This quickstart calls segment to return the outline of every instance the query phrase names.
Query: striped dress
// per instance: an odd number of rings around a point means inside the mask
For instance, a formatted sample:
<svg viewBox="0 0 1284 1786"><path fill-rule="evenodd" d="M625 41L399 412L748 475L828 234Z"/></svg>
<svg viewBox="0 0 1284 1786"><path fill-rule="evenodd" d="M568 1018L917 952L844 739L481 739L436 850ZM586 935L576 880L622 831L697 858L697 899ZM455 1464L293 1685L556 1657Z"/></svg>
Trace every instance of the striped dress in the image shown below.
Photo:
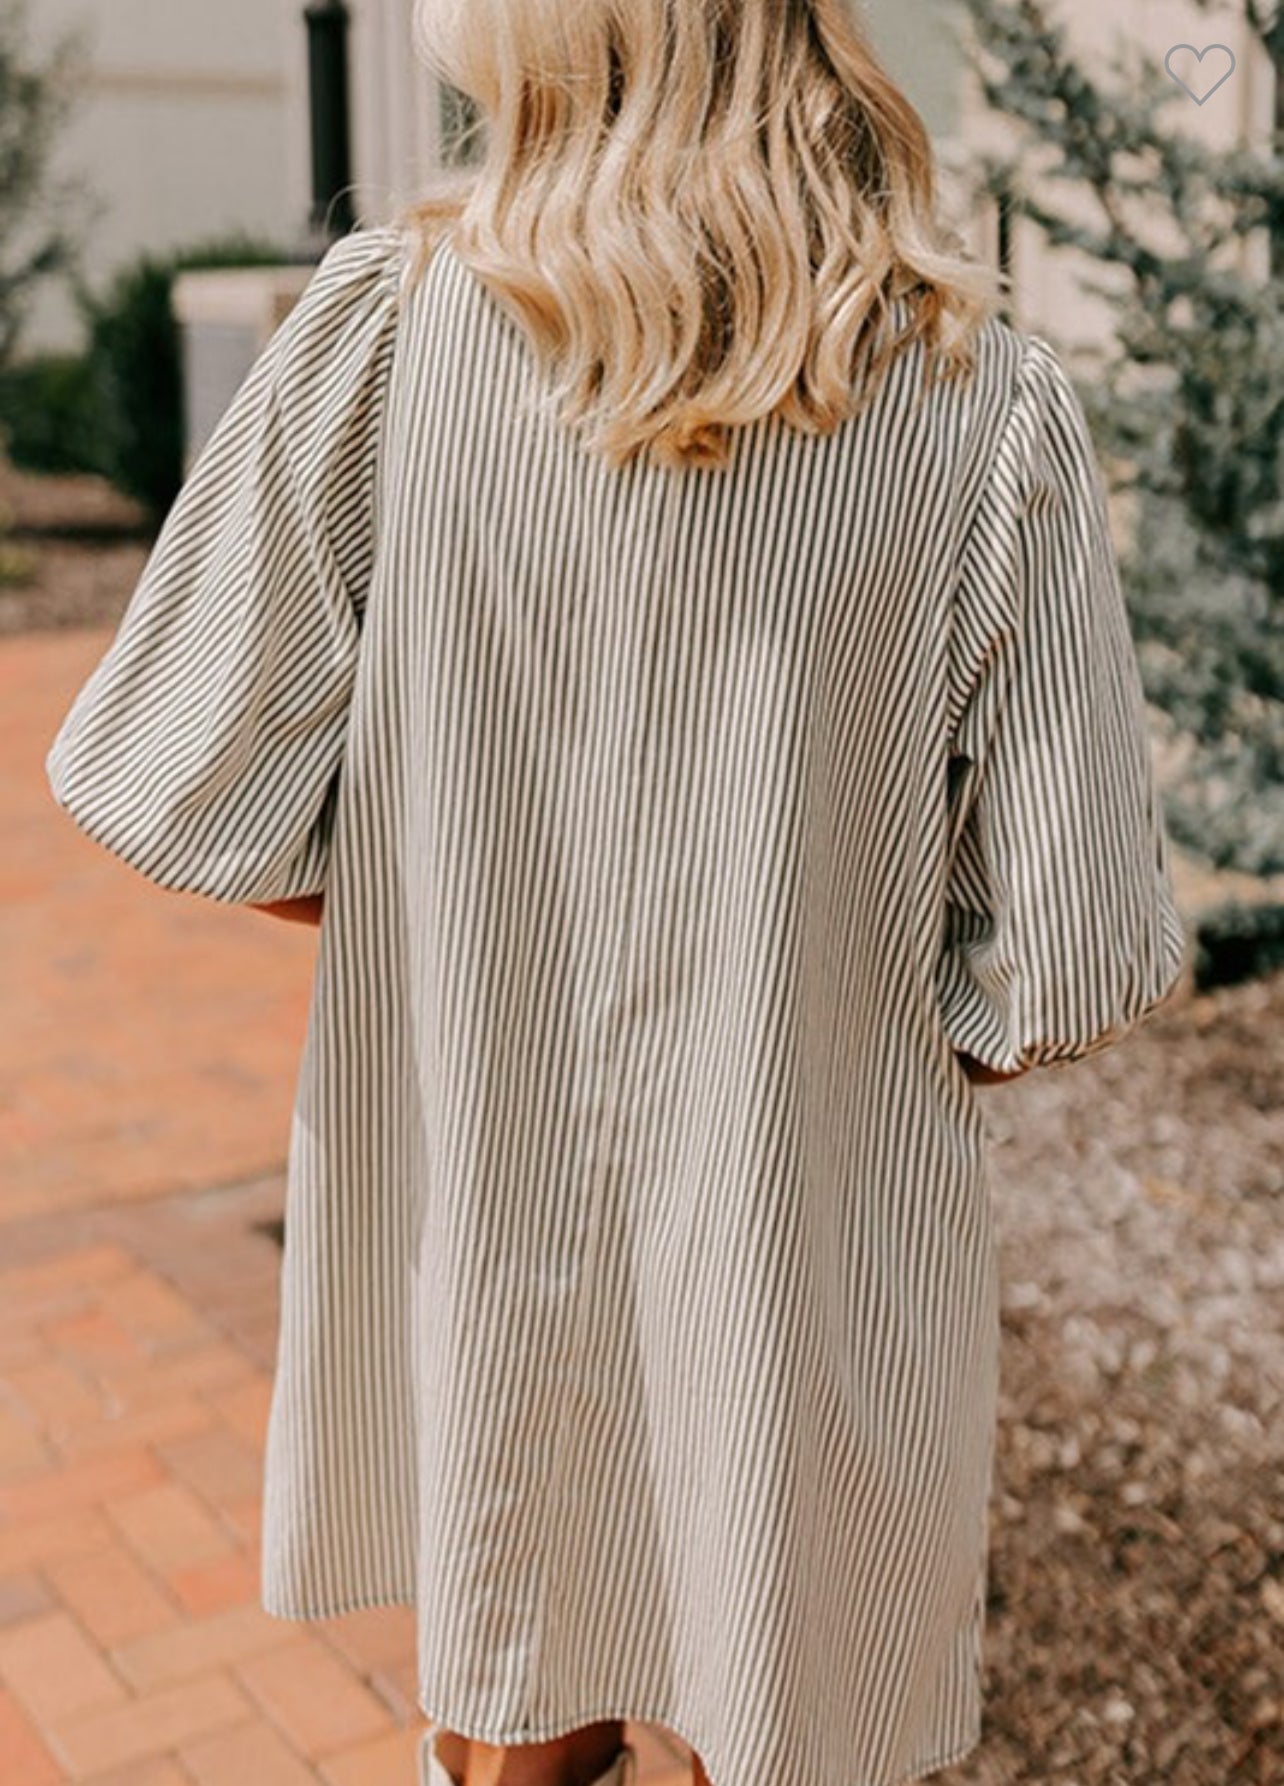
<svg viewBox="0 0 1284 1786"><path fill-rule="evenodd" d="M715 1786L895 1786L963 1757L982 1740L982 1646L999 1345L996 1251L980 1101L954 1050L1005 1071L1077 1061L1114 1044L1175 989L1185 955L1138 674L1089 433L1066 371L1045 340L990 321L971 382L920 389L919 349L900 358L874 404L828 437L804 437L769 417L738 432L729 469L610 468L528 403L537 364L519 328L447 243L412 284L408 236L378 223L332 245L195 461L107 652L75 698L46 757L53 796L87 835L160 885L239 905L326 894L289 1143L279 1351L265 1458L261 1597L269 1615L305 1621L398 1602L416 1607L419 1705L432 1724L495 1743L538 1742L600 1718L659 1722L699 1752Z"/></svg>

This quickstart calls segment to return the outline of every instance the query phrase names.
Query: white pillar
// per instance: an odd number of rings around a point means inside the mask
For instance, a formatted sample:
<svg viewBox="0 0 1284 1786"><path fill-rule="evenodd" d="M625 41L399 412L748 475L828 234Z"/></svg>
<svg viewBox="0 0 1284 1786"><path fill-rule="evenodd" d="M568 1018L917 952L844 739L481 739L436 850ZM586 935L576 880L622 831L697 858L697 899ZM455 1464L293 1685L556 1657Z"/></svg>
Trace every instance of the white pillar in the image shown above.
<svg viewBox="0 0 1284 1786"><path fill-rule="evenodd" d="M412 44L413 0L349 0L350 14L354 207L361 221L377 222L418 194L440 162L440 111L437 81L414 54Z"/></svg>
<svg viewBox="0 0 1284 1786"><path fill-rule="evenodd" d="M280 172L289 202L290 232L297 240L304 236L311 199L311 188L306 33L303 15L304 0L279 0L285 124L285 163Z"/></svg>
<svg viewBox="0 0 1284 1786"><path fill-rule="evenodd" d="M413 0L349 0L349 66L353 207L360 223L377 223L415 196L440 162L438 84L412 52ZM282 0L287 37L288 185L301 231L311 203L307 42L303 0Z"/></svg>

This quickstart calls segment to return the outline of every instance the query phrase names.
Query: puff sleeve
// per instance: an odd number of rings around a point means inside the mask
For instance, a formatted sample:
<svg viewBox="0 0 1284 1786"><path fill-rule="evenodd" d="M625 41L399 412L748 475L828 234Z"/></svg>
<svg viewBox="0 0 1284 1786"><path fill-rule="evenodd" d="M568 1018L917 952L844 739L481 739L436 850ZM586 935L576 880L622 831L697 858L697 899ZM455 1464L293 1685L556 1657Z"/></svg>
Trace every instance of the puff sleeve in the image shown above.
<svg viewBox="0 0 1284 1786"><path fill-rule="evenodd" d="M1001 439L962 555L951 644L948 870L937 988L942 1018L952 1045L1000 1073L1076 1061L1113 1045L1170 995L1180 978L1187 943L1171 884L1169 847L1154 773L1142 685L1109 530L1104 487L1082 406L1054 350L1038 336L1026 336Z"/></svg>
<svg viewBox="0 0 1284 1786"><path fill-rule="evenodd" d="M391 227L353 231L330 246L303 291L250 370L198 456L165 519L112 643L75 698L48 750L44 767L54 798L90 837L159 885L231 903L271 903L322 891L365 601L373 565L377 458L398 305L399 237Z"/></svg>

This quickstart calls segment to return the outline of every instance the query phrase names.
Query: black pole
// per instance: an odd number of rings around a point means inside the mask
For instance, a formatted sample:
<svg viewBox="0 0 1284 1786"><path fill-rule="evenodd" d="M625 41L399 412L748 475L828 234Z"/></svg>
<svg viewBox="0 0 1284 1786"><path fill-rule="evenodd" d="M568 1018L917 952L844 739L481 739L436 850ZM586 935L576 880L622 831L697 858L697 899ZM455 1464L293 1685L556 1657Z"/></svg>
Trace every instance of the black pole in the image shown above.
<svg viewBox="0 0 1284 1786"><path fill-rule="evenodd" d="M998 269L1004 280L1002 299L1003 314L1011 320L1014 298L1010 282L1013 273L1015 253L1015 209L1012 192L1005 179L994 196L997 210L997 253Z"/></svg>
<svg viewBox="0 0 1284 1786"><path fill-rule="evenodd" d="M313 0L303 8L308 35L308 54L312 178L312 206L308 223L314 238L331 241L351 231L356 223L351 198L348 61L348 10L344 0Z"/></svg>
<svg viewBox="0 0 1284 1786"><path fill-rule="evenodd" d="M1273 119L1274 130L1273 153L1278 157L1284 147L1284 7L1281 8L1273 26L1263 39L1271 60L1274 78ZM1270 235L1270 265L1272 280L1277 281L1284 277L1284 209L1277 197L1275 202Z"/></svg>

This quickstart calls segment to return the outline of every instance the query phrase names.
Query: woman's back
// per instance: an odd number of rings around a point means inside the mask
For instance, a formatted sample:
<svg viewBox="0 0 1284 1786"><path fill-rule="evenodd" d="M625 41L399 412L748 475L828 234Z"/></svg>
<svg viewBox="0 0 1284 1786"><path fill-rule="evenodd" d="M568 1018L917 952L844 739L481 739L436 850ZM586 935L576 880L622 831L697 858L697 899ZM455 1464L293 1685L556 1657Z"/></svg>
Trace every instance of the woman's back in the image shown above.
<svg viewBox="0 0 1284 1786"><path fill-rule="evenodd" d="M291 1138L280 1348L267 1451L262 1600L270 1614L303 1620L396 1601L418 1606L420 1706L454 1731L528 1741L614 1714L666 1724L697 1749L715 1786L889 1786L965 1754L979 1741L986 1520L998 1360L997 1278L980 1114L956 1049L1002 1072L1084 1057L1121 1036L1174 987L1182 953L1137 676L1087 430L1064 370L1046 343L991 320L970 382L923 387L918 347L903 353L870 406L824 437L765 418L737 434L728 468L606 465L526 403L535 369L519 330L447 245L412 286L403 232L388 225L337 243L194 467L117 637L49 752L54 793L88 831L163 884L242 904L326 894L319 958Z"/></svg>

